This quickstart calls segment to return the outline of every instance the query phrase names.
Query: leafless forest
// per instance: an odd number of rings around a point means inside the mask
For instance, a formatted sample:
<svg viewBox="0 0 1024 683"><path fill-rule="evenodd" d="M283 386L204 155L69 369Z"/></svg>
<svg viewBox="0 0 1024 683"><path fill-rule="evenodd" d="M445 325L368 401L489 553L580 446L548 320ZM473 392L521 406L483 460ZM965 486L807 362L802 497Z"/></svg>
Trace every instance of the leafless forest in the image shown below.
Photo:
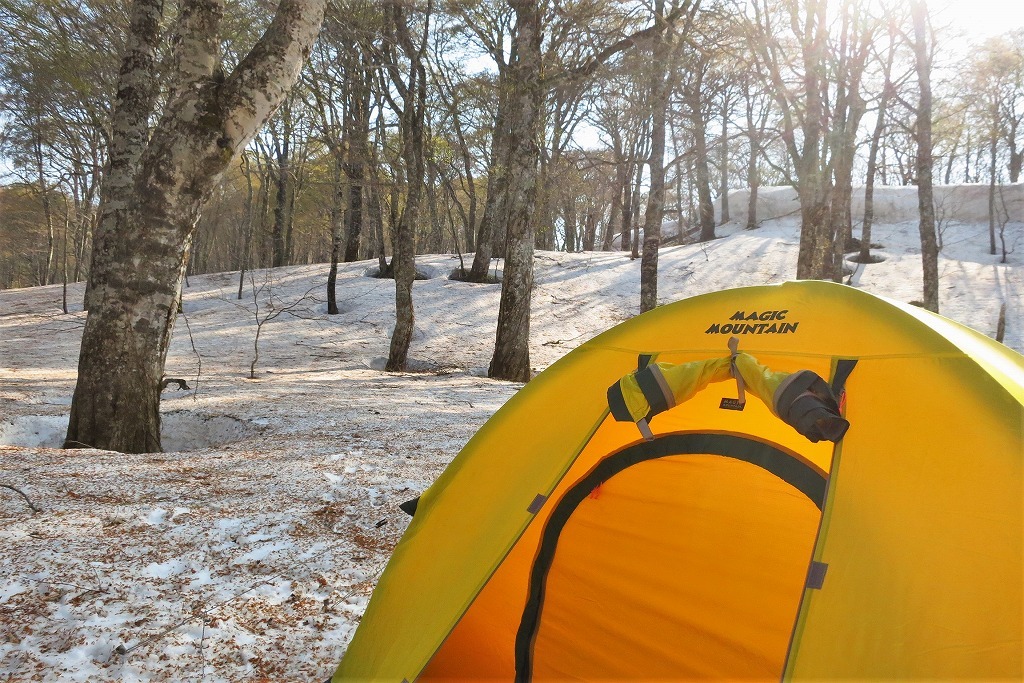
<svg viewBox="0 0 1024 683"><path fill-rule="evenodd" d="M524 381L529 378L528 341L534 250L621 251L641 261L640 311L656 306L658 253L665 221L676 221L672 240L708 241L737 208L728 192L743 188L748 228L757 228L757 188L789 184L798 191L801 226L797 278L841 279L844 252L870 262L873 186L916 185L919 190L924 306L937 310L935 261L943 209L930 198L935 184L980 183L989 186L989 253L1006 255L999 234L1010 219L1004 189L1019 181L1024 153L1024 29L973 42L934 18L924 2L852 0L551 0L283 0L279 2L0 0L0 156L0 289L85 280L88 316L67 443L138 453L159 450L159 392L183 279L190 274L242 270L262 267L322 263L328 272L328 311L337 312L333 276L339 262L374 259L381 274L394 278L396 314L387 369L404 369L415 318L415 254L460 253L459 279L484 282L502 259L502 294L490 376ZM867 188L863 213L850 211L855 186Z"/></svg>

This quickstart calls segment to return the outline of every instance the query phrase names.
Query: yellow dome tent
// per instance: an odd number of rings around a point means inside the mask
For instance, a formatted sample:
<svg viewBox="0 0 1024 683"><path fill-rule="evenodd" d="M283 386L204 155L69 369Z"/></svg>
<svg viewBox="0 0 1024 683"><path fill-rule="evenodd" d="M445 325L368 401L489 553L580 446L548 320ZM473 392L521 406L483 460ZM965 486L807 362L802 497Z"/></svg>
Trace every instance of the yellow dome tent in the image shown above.
<svg viewBox="0 0 1024 683"><path fill-rule="evenodd" d="M527 385L485 424L426 493L381 579L333 680L772 679L1020 679L1024 677L1022 541L1024 357L967 328L931 313L828 282L801 282L716 292L667 305L618 325L565 356ZM771 403L781 380L808 370L831 384L842 424L831 440L811 441L778 416L786 410ZM659 411L637 399L638 363L677 377L711 367L715 376L677 392L682 400ZM738 401L735 368L745 363L772 383L745 389L764 400ZM617 390L626 396L630 414L612 414Z"/></svg>

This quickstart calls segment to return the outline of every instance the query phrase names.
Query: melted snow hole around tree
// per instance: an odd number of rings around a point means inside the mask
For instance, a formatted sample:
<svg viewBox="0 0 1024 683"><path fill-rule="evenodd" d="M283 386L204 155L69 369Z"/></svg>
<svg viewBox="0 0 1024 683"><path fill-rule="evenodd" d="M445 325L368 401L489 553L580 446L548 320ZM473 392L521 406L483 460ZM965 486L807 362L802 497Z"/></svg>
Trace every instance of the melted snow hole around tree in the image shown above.
<svg viewBox="0 0 1024 683"><path fill-rule="evenodd" d="M176 411L162 414L161 442L165 452L185 452L217 447L233 443L254 435L263 429L257 424L227 415L214 415L184 411ZM56 416L29 415L0 420L0 445L27 447L61 448L67 431L68 415Z"/></svg>

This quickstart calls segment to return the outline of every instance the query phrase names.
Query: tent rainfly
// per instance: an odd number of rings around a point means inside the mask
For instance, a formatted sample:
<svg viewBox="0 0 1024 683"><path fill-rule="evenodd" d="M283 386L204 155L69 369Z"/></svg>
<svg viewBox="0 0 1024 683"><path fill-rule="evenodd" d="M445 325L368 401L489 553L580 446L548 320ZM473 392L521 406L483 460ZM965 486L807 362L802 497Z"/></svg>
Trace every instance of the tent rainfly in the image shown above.
<svg viewBox="0 0 1024 683"><path fill-rule="evenodd" d="M381 578L333 680L734 679L1020 679L1024 677L1023 450L1024 357L970 329L921 309L827 282L801 282L716 292L667 305L618 325L573 351L529 383L484 425L419 501L414 517Z"/></svg>

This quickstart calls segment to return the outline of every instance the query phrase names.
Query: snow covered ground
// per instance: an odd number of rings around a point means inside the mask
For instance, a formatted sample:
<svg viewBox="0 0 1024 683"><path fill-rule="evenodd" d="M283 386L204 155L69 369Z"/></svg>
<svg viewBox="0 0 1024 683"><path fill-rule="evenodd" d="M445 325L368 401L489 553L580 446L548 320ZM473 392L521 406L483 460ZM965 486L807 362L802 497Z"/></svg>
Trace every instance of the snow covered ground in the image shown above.
<svg viewBox="0 0 1024 683"><path fill-rule="evenodd" d="M376 580L408 519L395 507L427 487L475 431L521 385L484 378L493 343L500 285L473 285L447 279L459 260L445 255L418 257L418 268L430 278L415 283L416 329L411 351L413 373L382 373L394 317L393 282L368 277L372 262L342 265L338 287L341 315L326 316L324 265L258 271L237 301L238 273L192 277L167 362L167 375L187 379L192 389L164 392L164 454L129 455L92 450L58 451L67 421L84 313L61 314L59 286L0 292L0 483L21 489L41 511L33 513L18 493L0 487L0 676L15 681L317 681L326 679L344 650ZM988 254L988 223L954 209L976 205L985 188L947 190L940 269L941 313L994 336L1001 304L1007 309L1006 344L1024 351L1024 210L1011 202L1007 228L1008 264ZM593 335L637 313L640 263L621 253L537 253L530 354L538 372ZM782 282L794 276L799 232L785 190L768 190L763 200L778 205L777 218L750 232L728 224L713 243L665 248L660 255L659 297L666 302L728 287ZM915 194L896 188L881 191L886 206L872 234L883 262L857 266L851 284L904 302L922 299ZM288 312L262 323L256 379L248 379L257 324L268 316L271 297L277 307L299 303ZM69 300L80 302L83 286L75 285Z"/></svg>

